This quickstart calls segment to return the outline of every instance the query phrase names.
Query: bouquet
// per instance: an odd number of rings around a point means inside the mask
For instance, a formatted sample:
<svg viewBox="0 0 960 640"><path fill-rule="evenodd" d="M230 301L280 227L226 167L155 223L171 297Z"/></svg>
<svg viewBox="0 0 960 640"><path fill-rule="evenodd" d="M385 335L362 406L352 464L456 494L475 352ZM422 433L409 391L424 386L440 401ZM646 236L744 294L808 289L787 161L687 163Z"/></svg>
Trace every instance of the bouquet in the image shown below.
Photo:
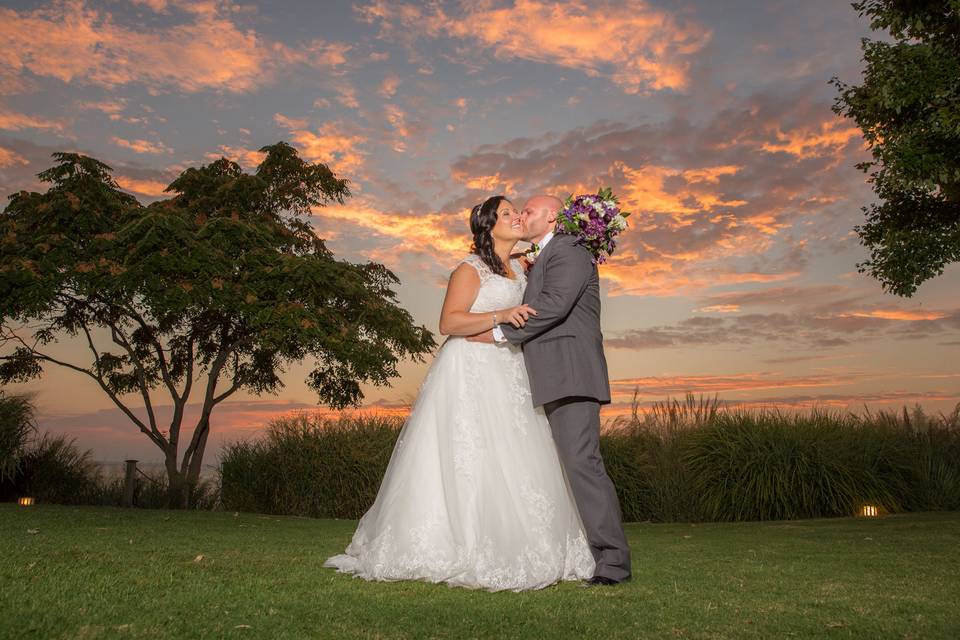
<svg viewBox="0 0 960 640"><path fill-rule="evenodd" d="M568 196L557 218L557 232L580 236L578 242L586 247L592 254L594 264L603 264L616 248L615 236L627 228L626 218L631 214L620 210L617 201L610 188L606 187L599 190L596 195Z"/></svg>

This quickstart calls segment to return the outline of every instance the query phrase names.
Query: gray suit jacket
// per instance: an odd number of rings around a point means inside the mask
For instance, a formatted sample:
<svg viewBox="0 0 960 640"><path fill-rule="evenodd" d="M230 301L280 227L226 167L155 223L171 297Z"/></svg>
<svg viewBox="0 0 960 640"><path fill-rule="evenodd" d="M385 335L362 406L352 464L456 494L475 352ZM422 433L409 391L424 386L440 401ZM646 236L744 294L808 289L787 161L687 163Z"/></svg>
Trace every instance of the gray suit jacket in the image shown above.
<svg viewBox="0 0 960 640"><path fill-rule="evenodd" d="M534 407L566 397L589 397L605 404L610 402L608 374L602 343L598 270L587 249L576 244L575 236L558 233L548 242L529 271L523 301L537 311L538 315L530 317L524 327L517 329L508 323L499 325L509 343L522 345Z"/></svg>

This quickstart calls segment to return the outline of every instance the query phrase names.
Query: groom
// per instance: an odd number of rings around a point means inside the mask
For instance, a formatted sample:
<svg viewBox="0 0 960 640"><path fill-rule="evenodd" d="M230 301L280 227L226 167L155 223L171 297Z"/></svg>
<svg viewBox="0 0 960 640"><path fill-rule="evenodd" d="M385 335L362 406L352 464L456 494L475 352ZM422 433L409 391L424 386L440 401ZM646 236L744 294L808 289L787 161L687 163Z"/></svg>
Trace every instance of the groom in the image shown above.
<svg viewBox="0 0 960 640"><path fill-rule="evenodd" d="M600 405L610 403L608 376L602 345L598 270L587 249L577 244L575 235L554 234L557 216L563 205L557 197L538 195L527 201L521 214L526 240L533 243L535 259L529 271L523 302L537 311L519 330L507 322L471 340L506 342L522 346L534 405L544 407L560 457L569 480L596 564L595 576L586 584L609 585L631 579L630 550L625 537L617 495L604 467L599 448Z"/></svg>

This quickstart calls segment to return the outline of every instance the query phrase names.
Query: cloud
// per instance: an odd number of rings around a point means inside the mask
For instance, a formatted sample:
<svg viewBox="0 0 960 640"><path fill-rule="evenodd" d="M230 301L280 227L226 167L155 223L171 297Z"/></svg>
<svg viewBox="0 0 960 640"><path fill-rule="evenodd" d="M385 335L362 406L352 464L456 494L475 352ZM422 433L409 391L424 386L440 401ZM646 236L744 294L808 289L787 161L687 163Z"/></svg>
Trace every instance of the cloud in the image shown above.
<svg viewBox="0 0 960 640"><path fill-rule="evenodd" d="M166 13L172 3L168 0L130 0L130 2L136 5L142 5L147 7L153 11L159 13Z"/></svg>
<svg viewBox="0 0 960 640"><path fill-rule="evenodd" d="M785 133L779 130L775 131L776 140L763 143L762 147L765 151L789 153L799 158L817 157L827 151L842 147L851 140L861 138L862 134L860 130L844 121L837 121L820 122L817 127L805 128L797 128Z"/></svg>
<svg viewBox="0 0 960 640"><path fill-rule="evenodd" d="M223 157L236 163L249 170L254 169L261 163L265 155L258 150L226 145L220 145L218 149L219 153L209 153L205 154L205 159L215 161Z"/></svg>
<svg viewBox="0 0 960 640"><path fill-rule="evenodd" d="M284 49L286 61L291 64L299 63L320 69L335 69L346 64L348 60L347 55L353 47L345 43L327 42L320 40L314 40L301 48L294 50Z"/></svg>
<svg viewBox="0 0 960 640"><path fill-rule="evenodd" d="M124 139L117 136L111 136L111 142L118 146L129 149L137 153L146 154L164 154L162 153L173 154L173 149L160 142L153 142L141 139L129 140Z"/></svg>
<svg viewBox="0 0 960 640"><path fill-rule="evenodd" d="M0 157L5 150L13 155L14 161L6 166L0 161L0 183L4 188L0 193L0 198L22 189L26 190L44 192L50 187L49 183L41 183L36 176L39 171L52 167L55 161L50 157L53 152L71 151L91 156L89 149L41 145L22 139L0 137ZM112 168L111 173L121 188L134 194L152 199L170 196L162 192L183 168L175 165L162 169L149 168L139 164L120 162L98 156Z"/></svg>
<svg viewBox="0 0 960 640"><path fill-rule="evenodd" d="M352 245L362 239L374 243L363 252L371 258L393 267L400 265L402 260L425 255L432 256L434 265L441 268L452 267L457 260L468 252L471 240L466 228L466 223L445 213L432 212L408 213L382 208L369 199L356 198L343 205L333 205L315 209L313 213L314 220L319 224L318 234L323 236L326 229L340 230L345 227L350 230Z"/></svg>
<svg viewBox="0 0 960 640"><path fill-rule="evenodd" d="M805 409L816 406L852 409L861 409L866 405L903 404L909 402L938 403L955 403L960 401L960 394L955 390L938 389L912 390L884 388L902 381L899 373L855 371L818 372L806 375L785 375L776 371L753 371L744 373L672 375L616 379L610 382L614 402L603 411L607 417L630 414L634 400L641 411L670 398L680 398L689 393L697 397L716 397L727 407L745 409L782 408ZM921 374L917 376L952 381L960 378L960 374ZM843 392L841 388L868 385L879 388L864 391L854 390ZM823 389L823 393L797 391ZM794 393L782 392L796 389Z"/></svg>
<svg viewBox="0 0 960 640"><path fill-rule="evenodd" d="M456 39L481 52L491 52L501 60L520 59L578 70L589 76L605 76L628 93L667 89L682 90L688 87L692 58L712 39L709 29L642 0L590 3L573 0L554 2L535 0L518 0L507 6L494 6L490 3L462 3L460 13L450 15L440 4L418 5L378 1L356 8L363 21L381 24L381 37L401 39L410 45L419 36L441 39ZM474 66L481 56L460 54L458 61Z"/></svg>
<svg viewBox="0 0 960 640"><path fill-rule="evenodd" d="M604 184L612 187L632 217L613 257L600 272L612 295L697 295L717 287L745 283L774 283L795 279L806 271L816 227L834 218L846 200L865 189L852 165L863 157L862 141L837 122L828 105L810 97L811 90L799 87L781 94L762 93L738 99L709 117L695 120L686 116L692 100L681 97L674 101L675 115L665 122L634 124L602 120L570 131L509 140L501 144L482 146L454 161L450 171L456 183L482 190L501 185L524 194L544 192L560 194L592 192ZM835 170L839 163L850 165L849 173ZM815 248L830 244L826 239Z"/></svg>
<svg viewBox="0 0 960 640"><path fill-rule="evenodd" d="M849 352L851 353L833 354L807 354L796 356L781 356L773 358L764 359L763 363L770 364L794 364L802 362L818 362L861 357L865 355L863 352Z"/></svg>
<svg viewBox="0 0 960 640"><path fill-rule="evenodd" d="M408 410L404 404L384 402L371 403L358 410L339 412L314 404L292 400L268 399L251 399L224 402L216 407L211 417L210 437L204 458L210 464L215 464L222 446L227 443L259 436L272 421L304 414L308 416L333 417L343 414L405 415ZM36 419L41 432L59 433L75 437L83 448L92 448L94 460L119 460L135 458L141 461L163 460L162 453L134 425L119 409L110 408L82 413L39 413ZM199 403L190 403L185 406L180 442L189 442L203 406ZM172 407L168 405L154 405L159 428L166 429L172 416ZM131 406L131 410L142 420L147 420L144 408Z"/></svg>
<svg viewBox="0 0 960 640"><path fill-rule="evenodd" d="M472 176L454 172L453 178L461 183L468 189L472 191L478 191L484 194L515 192L515 184L508 178L499 174L490 175Z"/></svg>
<svg viewBox="0 0 960 640"><path fill-rule="evenodd" d="M620 196L625 200L643 208L643 213L650 215L662 214L672 217L675 226L687 226L694 223L696 215L704 210L719 207L739 207L748 203L744 200L728 199L722 194L718 194L715 188L721 176L736 174L740 168L735 166L709 166L690 169L682 169L651 165L635 169L623 163L615 163L613 167L623 172L627 190Z"/></svg>
<svg viewBox="0 0 960 640"><path fill-rule="evenodd" d="M81 110L95 110L110 115L116 115L124 111L127 106L125 99L116 99L114 100L90 101L77 101L74 106Z"/></svg>
<svg viewBox="0 0 960 640"><path fill-rule="evenodd" d="M640 350L725 345L746 345L764 342L782 342L818 348L828 348L882 338L918 339L934 335L952 335L960 331L960 308L924 311L900 308L859 306L862 311L845 309L851 299L842 299L832 303L822 302L787 312L759 313L745 313L741 315L697 316L682 320L672 325L661 325L618 332L605 339L605 346L612 349ZM765 297L758 291L750 303L749 294L742 294L742 304L765 304L777 296Z"/></svg>
<svg viewBox="0 0 960 640"><path fill-rule="evenodd" d="M700 300L703 306L696 310L703 312L715 311L718 307L727 312L739 310L744 307L764 307L769 306L781 308L790 306L822 304L826 300L834 298L838 295L849 295L852 291L849 287L841 285L809 285L801 286L770 287L756 290L726 292L705 297Z"/></svg>
<svg viewBox="0 0 960 640"><path fill-rule="evenodd" d="M136 29L115 22L111 13L88 7L82 0L63 0L32 10L0 9L0 48L5 51L5 65L12 73L54 78L66 83L78 82L111 88L129 84L142 84L153 90L175 88L185 92L205 91L248 92L273 81L278 72L289 66L301 64L321 68L335 68L345 63L348 45L314 40L292 48L279 41L270 41L251 29L241 29L234 21L234 13L243 12L243 7L231 3L149 2L150 8L162 12L174 7L182 21L171 26Z"/></svg>
<svg viewBox="0 0 960 640"><path fill-rule="evenodd" d="M170 183L157 180L135 178L122 175L118 175L114 178L122 189L133 193L158 198L171 196L164 191Z"/></svg>
<svg viewBox="0 0 960 640"><path fill-rule="evenodd" d="M63 133L67 127L66 121L59 119L50 119L34 115L25 114L10 110L0 105L0 129L16 131L26 129L45 130Z"/></svg>
<svg viewBox="0 0 960 640"><path fill-rule="evenodd" d="M783 376L776 372L761 371L757 372L717 375L688 375L654 376L619 379L611 381L611 391L618 395L632 395L635 391L642 397L660 397L681 395L687 393L706 394L755 391L773 389L831 387L847 385L873 377L879 377L860 373L828 373L799 376Z"/></svg>
<svg viewBox="0 0 960 640"><path fill-rule="evenodd" d="M380 86L378 92L380 96L386 99L390 99L395 95L400 83L400 78L396 74L390 73L384 79Z"/></svg>
<svg viewBox="0 0 960 640"><path fill-rule="evenodd" d="M352 109L360 109L360 104L357 95L357 91L355 87L344 82L340 82L335 87L337 101L343 106Z"/></svg>
<svg viewBox="0 0 960 640"><path fill-rule="evenodd" d="M28 160L17 153L11 150L1 147L0 148L0 168L17 165L30 165L29 160Z"/></svg>
<svg viewBox="0 0 960 640"><path fill-rule="evenodd" d="M0 163L0 201L6 202L8 197L14 193L21 190L33 191L46 190L47 186L40 182L36 173L53 165L51 153L63 150L57 147L39 145L30 141L0 135L0 149L4 150L4 156L9 160L5 163Z"/></svg>
<svg viewBox="0 0 960 640"><path fill-rule="evenodd" d="M867 311L852 311L839 315L842 317L851 317L880 318L889 320L906 321L929 320L937 320L949 317L949 312L945 311L932 311L897 309L874 309Z"/></svg>
<svg viewBox="0 0 960 640"><path fill-rule="evenodd" d="M306 120L289 118L282 114L276 113L273 120L280 126L287 129L293 143L299 150L301 156L304 160L314 162L318 161L326 164L341 177L353 177L361 172L365 163L365 152L360 148L367 141L366 137L358 133L349 132L349 126L343 122L327 122L314 131L310 129Z"/></svg>
<svg viewBox="0 0 960 640"><path fill-rule="evenodd" d="M393 150L400 153L406 152L406 140L412 136L412 129L407 123L407 114L398 106L394 104L385 104L384 110L387 121L393 130L395 136L393 144Z"/></svg>

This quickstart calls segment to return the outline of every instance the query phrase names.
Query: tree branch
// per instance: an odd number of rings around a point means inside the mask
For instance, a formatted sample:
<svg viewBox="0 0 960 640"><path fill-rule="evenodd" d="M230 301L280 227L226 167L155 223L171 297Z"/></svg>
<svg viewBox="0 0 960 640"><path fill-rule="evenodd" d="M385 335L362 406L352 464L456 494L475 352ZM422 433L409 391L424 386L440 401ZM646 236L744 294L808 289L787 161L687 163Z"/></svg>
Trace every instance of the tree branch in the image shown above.
<svg viewBox="0 0 960 640"><path fill-rule="evenodd" d="M165 451L165 442L161 434L153 432L126 407L112 391L100 376L94 374L88 370L70 363L64 362L50 356L40 353L34 348L27 345L20 336L12 334L15 339L34 354L34 357L54 363L84 374L95 380L117 407L134 422L142 432L148 436L160 449Z"/></svg>
<svg viewBox="0 0 960 640"><path fill-rule="evenodd" d="M230 346L224 334L224 344L211 365L200 418L192 436L190 444L184 452L181 464L181 473L186 473L190 459L205 432L209 429L209 416L212 411L214 404L213 400L217 382L219 375L231 352Z"/></svg>
<svg viewBox="0 0 960 640"><path fill-rule="evenodd" d="M160 435L157 426L156 419L149 393L146 376L146 373L140 360L126 338L112 322L107 323L111 330L111 337L114 342L125 349L129 355L137 372L137 376L141 393L148 416L151 430Z"/></svg>
<svg viewBox="0 0 960 640"><path fill-rule="evenodd" d="M170 392L173 398L175 403L183 399L177 392L174 382L170 376L168 364L164 352L163 346L158 339L154 337L150 341L156 355L162 377ZM120 300L119 307L125 315L138 324L145 331L152 336L153 333L152 329L146 322L140 314L131 306ZM102 304L110 304L105 301L101 300Z"/></svg>

